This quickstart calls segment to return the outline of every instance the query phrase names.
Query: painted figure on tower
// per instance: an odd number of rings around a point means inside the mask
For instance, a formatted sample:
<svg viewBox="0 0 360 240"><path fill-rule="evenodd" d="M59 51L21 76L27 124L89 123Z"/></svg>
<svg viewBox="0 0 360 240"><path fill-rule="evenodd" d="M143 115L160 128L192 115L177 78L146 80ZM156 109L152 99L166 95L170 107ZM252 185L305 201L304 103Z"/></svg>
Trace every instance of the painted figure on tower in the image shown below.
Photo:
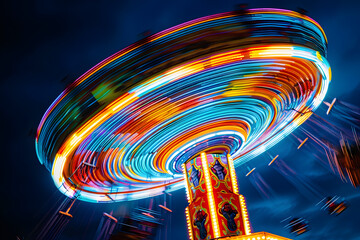
<svg viewBox="0 0 360 240"><path fill-rule="evenodd" d="M220 214L221 214L226 218L227 222L227 226L230 231L236 231L237 229L236 223L235 223L234 219L238 213L238 212L235 208L234 210L230 204L231 203L226 202L220 210L219 209Z"/></svg>
<svg viewBox="0 0 360 240"><path fill-rule="evenodd" d="M211 169L212 172L216 175L219 180L224 180L226 175L226 170L219 161L219 159L216 159L216 161L214 165Z"/></svg>
<svg viewBox="0 0 360 240"><path fill-rule="evenodd" d="M198 186L199 184L200 179L201 175L201 172L194 167L194 165L192 165L192 169L190 177L190 181L194 186L194 188Z"/></svg>
<svg viewBox="0 0 360 240"><path fill-rule="evenodd" d="M200 233L200 237L201 239L205 239L207 235L207 232L205 226L205 222L207 217L207 213L206 213L200 209L196 214L196 219L194 221L194 226L195 226L199 229Z"/></svg>

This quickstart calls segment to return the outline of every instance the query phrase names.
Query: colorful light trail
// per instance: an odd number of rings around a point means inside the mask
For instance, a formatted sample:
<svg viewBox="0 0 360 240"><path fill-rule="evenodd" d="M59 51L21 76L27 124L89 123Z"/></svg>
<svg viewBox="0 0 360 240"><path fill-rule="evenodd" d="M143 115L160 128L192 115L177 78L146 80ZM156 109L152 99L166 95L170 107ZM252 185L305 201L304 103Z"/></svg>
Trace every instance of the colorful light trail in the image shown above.
<svg viewBox="0 0 360 240"><path fill-rule="evenodd" d="M92 68L73 83L56 99L43 116L37 131L36 148L39 160L51 172L54 182L61 192L70 197L77 194L78 199L93 202L121 201L145 198L184 187L182 169L183 163L200 152L215 148L221 149L233 158L235 167L240 165L263 152L285 137L308 118L324 99L331 77L331 69L326 59L327 43L326 36L318 23L308 17L292 11L276 9L252 9L244 13L230 12L200 18L171 28L146 38L120 51Z"/></svg>

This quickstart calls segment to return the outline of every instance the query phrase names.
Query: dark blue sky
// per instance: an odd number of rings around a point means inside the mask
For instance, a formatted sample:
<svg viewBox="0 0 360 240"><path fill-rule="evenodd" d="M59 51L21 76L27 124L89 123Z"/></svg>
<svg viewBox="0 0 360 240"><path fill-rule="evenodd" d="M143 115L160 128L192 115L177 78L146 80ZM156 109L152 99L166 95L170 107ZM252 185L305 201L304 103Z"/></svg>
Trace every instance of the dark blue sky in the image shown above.
<svg viewBox="0 0 360 240"><path fill-rule="evenodd" d="M97 63L139 39L139 34L147 30L154 33L195 18L222 12L231 11L238 2L225 0L141 1L59 1L41 0L3 3L1 50L1 71L2 75L0 83L2 108L2 130L1 139L3 170L1 176L1 185L3 190L1 203L1 222L9 239L14 239L14 235L27 236L41 219L56 205L57 200L65 198L56 190L48 171L37 160L34 145L34 137L28 135L30 129L35 129L47 108L66 86L61 80L68 75L67 81L76 78ZM266 167L265 154L246 164L250 167L257 167L257 170L273 190L270 198L263 198L244 175L247 170L241 167L237 169L241 193L247 198L249 214L254 231L267 231L287 237L292 237L279 221L291 215L305 217L310 221L311 231L296 239L360 239L359 217L360 213L360 192L349 184L344 183L307 153L312 148L304 148L302 152L296 151L296 145L285 139L271 150L271 154L277 154L302 176L309 180L322 195L338 195L346 197L351 207L337 217L328 215L315 206L317 199L300 191L272 168ZM328 38L328 59L332 68L333 78L326 99L330 100L336 97L360 106L360 78L358 74L360 63L360 28L359 1L319 1L313 0L291 1L249 1L249 8L266 7L281 8L295 10L299 7L308 10L308 15L321 24ZM80 202L75 207L74 217L61 239L88 239L94 234L103 211L118 211L122 203L98 205ZM185 222L184 209L187 204L184 190L173 193L172 207L174 211L171 224L171 239L183 239L187 237ZM147 205L145 200L131 205L142 204Z"/></svg>

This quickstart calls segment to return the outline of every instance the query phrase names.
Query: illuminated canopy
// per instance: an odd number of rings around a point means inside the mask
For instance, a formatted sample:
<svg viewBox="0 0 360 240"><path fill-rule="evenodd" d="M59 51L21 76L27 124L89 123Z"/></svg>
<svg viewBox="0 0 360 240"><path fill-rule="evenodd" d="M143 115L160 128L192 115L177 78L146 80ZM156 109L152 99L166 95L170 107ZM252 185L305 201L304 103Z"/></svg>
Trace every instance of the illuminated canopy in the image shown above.
<svg viewBox="0 0 360 240"><path fill-rule="evenodd" d="M245 12L222 13L193 20L145 38L109 57L92 68L62 92L45 113L38 128L36 140L36 148L39 160L51 173L54 181L59 190L68 196L73 196L76 192L79 199L92 202L119 201L145 198L184 187L181 164L202 151L213 148L221 149L232 156L235 166L239 166L274 145L306 120L319 105L325 96L331 77L330 67L326 59L327 41L321 26L310 18L292 11L276 9L253 9Z"/></svg>

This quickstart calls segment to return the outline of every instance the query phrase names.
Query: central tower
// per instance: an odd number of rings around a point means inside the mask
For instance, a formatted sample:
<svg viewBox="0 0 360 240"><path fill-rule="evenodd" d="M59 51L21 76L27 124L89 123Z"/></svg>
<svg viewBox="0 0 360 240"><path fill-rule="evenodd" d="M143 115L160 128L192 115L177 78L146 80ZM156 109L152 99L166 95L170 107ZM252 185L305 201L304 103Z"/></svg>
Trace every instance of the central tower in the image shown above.
<svg viewBox="0 0 360 240"><path fill-rule="evenodd" d="M238 239L288 239L264 232L255 233L251 234L251 229L244 197L238 193L238 186L233 160L229 154L221 153L210 153L202 152L201 154L192 158L183 164L185 183L186 181L186 189L189 205L186 209L186 216L190 240L196 240L225 238Z"/></svg>
<svg viewBox="0 0 360 240"><path fill-rule="evenodd" d="M190 239L210 239L231 236L247 235L251 233L250 225L248 218L244 196L238 194L238 187L233 162L230 155L203 152L199 155L189 160L183 165L186 184L186 188L189 204L186 210Z"/></svg>

